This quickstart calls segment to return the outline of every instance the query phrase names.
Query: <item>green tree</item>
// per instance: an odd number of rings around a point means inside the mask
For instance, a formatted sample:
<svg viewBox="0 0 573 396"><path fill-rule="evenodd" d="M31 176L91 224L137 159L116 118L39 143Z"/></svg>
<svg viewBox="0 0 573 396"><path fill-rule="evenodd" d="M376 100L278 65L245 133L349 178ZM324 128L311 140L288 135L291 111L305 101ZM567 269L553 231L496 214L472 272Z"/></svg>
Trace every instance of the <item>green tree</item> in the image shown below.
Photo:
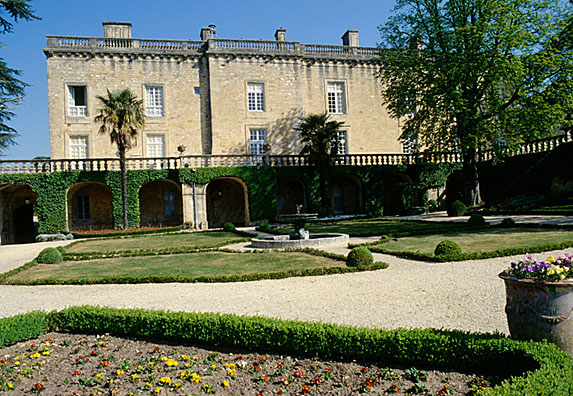
<svg viewBox="0 0 573 396"><path fill-rule="evenodd" d="M9 146L15 144L15 137L18 136L15 130L7 124L14 115L12 108L19 103L24 95L24 91L27 84L17 78L21 72L9 67L3 58L0 56L0 153ZM39 19L31 8L28 0L0 0L0 34L5 34L13 31L13 23L4 15L8 13L8 18L12 19L16 22L20 19L29 21Z"/></svg>
<svg viewBox="0 0 573 396"><path fill-rule="evenodd" d="M101 123L99 133L109 135L111 143L117 145L120 159L123 211L123 225L124 229L128 229L127 200L126 163L126 152L137 144L137 136L140 129L144 128L146 119L143 107L143 100L139 100L129 89L111 92L107 89L107 96L95 96L100 102L101 108L98 110L99 114L95 117L95 121Z"/></svg>
<svg viewBox="0 0 573 396"><path fill-rule="evenodd" d="M392 116L403 121L402 140L417 142L420 148L431 151L457 151L461 153L465 178L465 200L468 205L479 204L478 151L482 148L498 148L502 145L513 145L553 132L555 127L566 123L567 108L570 104L570 68L572 61L571 48L558 44L571 15L571 7L562 0L398 0L393 12L387 23L379 28L382 36L379 76L384 85L382 95Z"/></svg>
<svg viewBox="0 0 573 396"><path fill-rule="evenodd" d="M302 139L303 147L301 151L301 155L308 155L310 164L316 168L319 174L320 206L320 214L324 215L330 212L331 205L327 180L329 168L334 164L337 157L337 140L340 129L343 125L343 122L329 120L329 116L326 112L321 114L312 114L302 118L300 124L294 129L300 133Z"/></svg>

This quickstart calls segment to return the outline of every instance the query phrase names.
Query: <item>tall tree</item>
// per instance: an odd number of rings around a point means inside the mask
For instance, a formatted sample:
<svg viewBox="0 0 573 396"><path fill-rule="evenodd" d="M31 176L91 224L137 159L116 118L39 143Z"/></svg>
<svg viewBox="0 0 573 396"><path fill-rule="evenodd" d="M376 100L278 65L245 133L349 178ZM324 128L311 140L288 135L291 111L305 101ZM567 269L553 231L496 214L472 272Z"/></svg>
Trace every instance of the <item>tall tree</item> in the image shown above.
<svg viewBox="0 0 573 396"><path fill-rule="evenodd" d="M300 133L302 139L303 147L301 151L301 155L308 155L310 164L317 168L319 174L320 204L320 214L325 216L330 210L331 204L328 189L327 178L329 169L335 162L337 155L337 140L340 129L343 125L343 122L329 120L329 116L326 112L321 114L312 114L302 118L300 124L294 129Z"/></svg>
<svg viewBox="0 0 573 396"><path fill-rule="evenodd" d="M383 84L382 95L392 116L403 121L402 140L417 142L422 149L433 151L461 151L465 178L465 200L468 205L479 204L479 184L477 168L479 148L495 148L501 145L512 145L553 132L556 125L564 125L572 91L565 88L570 85L572 57L571 47L557 45L571 15L571 6L562 0L398 0L388 23L379 28L382 36L379 76Z"/></svg>
<svg viewBox="0 0 573 396"><path fill-rule="evenodd" d="M95 119L96 122L101 122L99 133L109 135L111 143L117 145L120 159L121 181L122 189L123 211L123 228L128 229L127 191L126 160L126 152L137 144L137 136L140 129L144 128L146 119L143 106L143 100L139 100L129 89L111 92L107 89L107 96L95 96L99 100L101 106Z"/></svg>
<svg viewBox="0 0 573 396"><path fill-rule="evenodd" d="M15 144L16 130L7 124L14 115L12 108L19 103L24 95L24 90L27 84L17 78L21 72L9 67L3 58L0 56L0 153L9 146ZM29 21L39 19L34 13L30 6L30 0L0 0L0 34L5 34L13 31L13 27L12 18L16 23L19 19ZM9 14L6 18L4 14Z"/></svg>

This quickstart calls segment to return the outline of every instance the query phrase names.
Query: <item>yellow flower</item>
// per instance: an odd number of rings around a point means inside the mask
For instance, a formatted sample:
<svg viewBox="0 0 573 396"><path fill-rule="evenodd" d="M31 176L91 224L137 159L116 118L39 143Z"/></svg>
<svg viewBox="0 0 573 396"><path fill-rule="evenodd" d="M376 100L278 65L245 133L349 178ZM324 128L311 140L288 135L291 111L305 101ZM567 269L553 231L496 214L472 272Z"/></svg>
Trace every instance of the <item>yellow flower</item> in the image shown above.
<svg viewBox="0 0 573 396"><path fill-rule="evenodd" d="M97 374L96 373L96 378L100 378L104 376L104 374L105 373L101 372Z"/></svg>
<svg viewBox="0 0 573 396"><path fill-rule="evenodd" d="M190 381L192 382L199 383L201 382L201 377L195 373L192 373L190 377Z"/></svg>
<svg viewBox="0 0 573 396"><path fill-rule="evenodd" d="M166 361L169 360L165 357L161 357L160 360L162 361Z"/></svg>
<svg viewBox="0 0 573 396"><path fill-rule="evenodd" d="M162 377L160 380L160 381L162 384L166 384L167 385L171 383L171 381L170 377Z"/></svg>
<svg viewBox="0 0 573 396"><path fill-rule="evenodd" d="M134 373L131 377L132 380L136 380L140 378L139 375L135 374Z"/></svg>
<svg viewBox="0 0 573 396"><path fill-rule="evenodd" d="M166 365L170 367L174 367L177 366L178 362L172 359L168 359L165 363Z"/></svg>
<svg viewBox="0 0 573 396"><path fill-rule="evenodd" d="M39 358L41 355L37 352L29 356L30 359Z"/></svg>
<svg viewBox="0 0 573 396"><path fill-rule="evenodd" d="M217 368L218 367L214 364L210 366L210 369L214 369L213 370Z"/></svg>
<svg viewBox="0 0 573 396"><path fill-rule="evenodd" d="M18 365L19 367L20 363L19 361L15 361L14 363L17 367Z"/></svg>
<svg viewBox="0 0 573 396"><path fill-rule="evenodd" d="M556 259L552 256L550 255L549 257L548 255L547 262L552 263L556 262Z"/></svg>
<svg viewBox="0 0 573 396"><path fill-rule="evenodd" d="M228 381L226 380L225 379L222 383L222 384L224 387L228 387L229 385Z"/></svg>
<svg viewBox="0 0 573 396"><path fill-rule="evenodd" d="M225 367L229 368L233 368L236 367L234 363L225 363Z"/></svg>
<svg viewBox="0 0 573 396"><path fill-rule="evenodd" d="M154 391L154 393L158 394L161 393L161 388L156 388Z"/></svg>
<svg viewBox="0 0 573 396"><path fill-rule="evenodd" d="M7 383L8 388L12 389L14 386L12 383Z"/></svg>
<svg viewBox="0 0 573 396"><path fill-rule="evenodd" d="M116 371L116 375L120 376L120 375L124 374L124 370L121 369L117 369Z"/></svg>
<svg viewBox="0 0 573 396"><path fill-rule="evenodd" d="M191 360L191 357L187 355L181 355L178 357L182 360L187 361Z"/></svg>
<svg viewBox="0 0 573 396"><path fill-rule="evenodd" d="M229 369L227 372L230 377L231 375L231 377L235 375L236 374L236 370L234 369Z"/></svg>

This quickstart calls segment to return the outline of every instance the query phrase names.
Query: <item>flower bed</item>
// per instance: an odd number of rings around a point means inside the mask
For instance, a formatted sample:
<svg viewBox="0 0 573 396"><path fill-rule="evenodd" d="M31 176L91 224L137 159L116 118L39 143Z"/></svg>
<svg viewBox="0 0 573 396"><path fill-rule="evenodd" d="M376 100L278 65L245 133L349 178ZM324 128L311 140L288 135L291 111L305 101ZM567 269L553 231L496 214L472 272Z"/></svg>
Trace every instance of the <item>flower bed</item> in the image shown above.
<svg viewBox="0 0 573 396"><path fill-rule="evenodd" d="M567 278L573 278L572 261L573 256L567 253L562 257L555 258L549 255L546 260L538 262L532 258L531 254L527 253L525 259L518 262L512 262L510 269L507 270L508 273L522 279L539 279L553 281L563 280Z"/></svg>
<svg viewBox="0 0 573 396"><path fill-rule="evenodd" d="M318 395L357 394L370 392L404 394L416 394L429 393L433 395L470 394L488 382L484 378L465 374L432 370L424 371L413 368L404 370L354 362L336 362L269 354L225 352L194 347L148 342L115 337L108 334L92 336L57 333L48 333L38 339L13 345L0 351L0 392L37 393L52 395L114 394L123 395L175 394L184 395L221 393L251 395L311 394Z"/></svg>
<svg viewBox="0 0 573 396"><path fill-rule="evenodd" d="M247 353L255 351L251 365L260 357L278 356L263 374L249 373L267 377L267 381L257 382L248 377L249 383L268 384L280 364L292 364L283 374L293 375L300 369L305 370L305 377L309 381L340 362L377 362L362 367L373 367L375 377L364 376L357 384L377 386L387 367L422 368L490 374L509 379L492 389L483 389L483 395L569 395L573 385L573 358L551 344L515 341L498 334L481 334L429 329L421 330L385 330L293 321L231 315L205 314L94 307L71 307L61 311L48 313L34 312L0 320L0 348L37 337L56 328L75 333L100 334L109 333L116 336L160 338L175 345L211 345L219 353L232 349ZM164 365L158 364L162 371L156 374L152 386L166 392L166 388L157 384L172 367L180 368L180 355L193 356L175 347L155 345L164 353ZM116 367L111 363L121 365L123 358L111 361L100 355L93 342L94 338L89 338L80 357L91 359L84 363L94 364L90 353L96 349L95 365L123 371L122 376L135 366ZM287 359L288 355L309 359L310 367L321 359L316 373L308 377L309 369L296 367ZM241 394L238 388L235 392L227 391L216 382L209 381L214 390L226 394ZM304 384L312 391L315 384L301 383L291 394L302 394ZM153 356L154 349L140 347L141 356ZM391 383L386 390L376 388L378 393L390 392L401 385ZM349 372L360 376L362 368L352 365ZM473 385L479 388L483 383L478 378ZM112 380L117 371L106 371ZM176 361L177 365L168 366L169 359ZM219 365L232 362L224 358ZM344 390L343 394L351 393L345 388L331 388ZM133 364L133 358L127 355L126 360ZM30 343L38 343L31 341L23 346L30 349ZM167 355L172 348L177 349L175 353ZM36 392L35 382L29 382ZM39 387L46 386L38 380ZM175 379L169 376L170 384ZM31 356L37 352L29 351Z"/></svg>

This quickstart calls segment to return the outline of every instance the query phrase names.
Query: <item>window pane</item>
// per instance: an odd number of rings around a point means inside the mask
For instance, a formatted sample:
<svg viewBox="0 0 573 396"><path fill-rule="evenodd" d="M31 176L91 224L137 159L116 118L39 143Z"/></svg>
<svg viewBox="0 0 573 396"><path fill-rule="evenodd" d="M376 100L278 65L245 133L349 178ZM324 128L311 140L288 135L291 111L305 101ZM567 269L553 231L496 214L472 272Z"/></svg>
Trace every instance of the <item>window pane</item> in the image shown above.
<svg viewBox="0 0 573 396"><path fill-rule="evenodd" d="M155 117L159 117L163 116L163 87L146 87L146 101L145 99L146 115L148 116Z"/></svg>
<svg viewBox="0 0 573 396"><path fill-rule="evenodd" d="M77 216L78 220L89 220L90 218L89 201L89 196L78 196L77 199Z"/></svg>
<svg viewBox="0 0 573 396"><path fill-rule="evenodd" d="M264 146L266 142L266 129L250 129L250 154L259 155L264 153Z"/></svg>
<svg viewBox="0 0 573 396"><path fill-rule="evenodd" d="M163 205L164 217L171 217L175 216L176 212L175 207L175 196L174 191L170 190L164 190L163 193Z"/></svg>
<svg viewBox="0 0 573 396"><path fill-rule="evenodd" d="M264 111L264 84L256 83L248 83L248 93L247 97L248 101L248 111Z"/></svg>
<svg viewBox="0 0 573 396"><path fill-rule="evenodd" d="M84 159L88 158L88 136L70 136L70 157L73 159Z"/></svg>
<svg viewBox="0 0 573 396"><path fill-rule="evenodd" d="M344 82L328 82L327 87L327 95L328 109L329 113L341 114L345 113L345 103Z"/></svg>
<svg viewBox="0 0 573 396"><path fill-rule="evenodd" d="M69 116L76 117L83 117L87 116L87 101L86 86L68 86L68 112Z"/></svg>

